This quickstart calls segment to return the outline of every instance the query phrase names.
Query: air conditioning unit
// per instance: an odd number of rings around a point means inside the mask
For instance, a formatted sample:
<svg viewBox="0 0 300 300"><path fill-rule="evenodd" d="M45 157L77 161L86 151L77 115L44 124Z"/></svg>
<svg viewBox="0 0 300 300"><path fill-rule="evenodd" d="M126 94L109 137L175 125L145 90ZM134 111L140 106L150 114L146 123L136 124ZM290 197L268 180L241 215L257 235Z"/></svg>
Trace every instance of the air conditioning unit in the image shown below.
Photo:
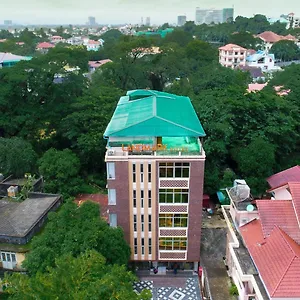
<svg viewBox="0 0 300 300"><path fill-rule="evenodd" d="M109 156L113 156L115 154L115 150L108 150L108 154Z"/></svg>

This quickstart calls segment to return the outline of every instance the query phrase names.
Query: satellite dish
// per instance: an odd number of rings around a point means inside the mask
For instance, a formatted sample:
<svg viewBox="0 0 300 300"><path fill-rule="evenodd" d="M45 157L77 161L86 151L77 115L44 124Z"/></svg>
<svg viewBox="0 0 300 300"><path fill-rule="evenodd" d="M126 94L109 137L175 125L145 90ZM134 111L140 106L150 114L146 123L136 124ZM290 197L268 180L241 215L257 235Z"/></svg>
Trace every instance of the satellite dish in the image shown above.
<svg viewBox="0 0 300 300"><path fill-rule="evenodd" d="M252 204L248 204L250 205L247 205L246 209L248 212L252 212L254 210L254 206Z"/></svg>

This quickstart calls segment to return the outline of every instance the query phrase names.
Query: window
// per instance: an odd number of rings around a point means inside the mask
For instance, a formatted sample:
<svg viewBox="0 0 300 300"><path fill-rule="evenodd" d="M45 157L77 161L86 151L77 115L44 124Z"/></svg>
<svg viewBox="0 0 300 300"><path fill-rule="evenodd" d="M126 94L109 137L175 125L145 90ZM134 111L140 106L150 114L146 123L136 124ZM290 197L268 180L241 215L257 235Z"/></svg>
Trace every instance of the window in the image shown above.
<svg viewBox="0 0 300 300"><path fill-rule="evenodd" d="M144 232L144 215L141 215L141 231Z"/></svg>
<svg viewBox="0 0 300 300"><path fill-rule="evenodd" d="M187 189L159 189L159 203L188 203L189 199L189 190Z"/></svg>
<svg viewBox="0 0 300 300"><path fill-rule="evenodd" d="M136 200L137 202L136 197L136 190L133 190L133 207L136 208Z"/></svg>
<svg viewBox="0 0 300 300"><path fill-rule="evenodd" d="M150 184L151 180L151 163L149 163L148 166L148 181Z"/></svg>
<svg viewBox="0 0 300 300"><path fill-rule="evenodd" d="M144 182L144 167L142 163L140 166L140 174L141 178L140 176L141 180L141 184L142 183Z"/></svg>
<svg viewBox="0 0 300 300"><path fill-rule="evenodd" d="M111 205L116 205L116 190L114 189L108 189L108 204Z"/></svg>
<svg viewBox="0 0 300 300"><path fill-rule="evenodd" d="M108 162L107 165L107 179L115 179L115 163L113 162Z"/></svg>
<svg viewBox="0 0 300 300"><path fill-rule="evenodd" d="M160 163L159 166L159 176L162 178L166 177L169 178L189 178L189 163Z"/></svg>
<svg viewBox="0 0 300 300"><path fill-rule="evenodd" d="M148 215L148 231L151 232L152 230L152 225L151 222L152 224L152 219L151 215Z"/></svg>
<svg viewBox="0 0 300 300"><path fill-rule="evenodd" d="M111 227L117 227L117 214L109 214L109 222Z"/></svg>
<svg viewBox="0 0 300 300"><path fill-rule="evenodd" d="M5 253L2 253L2 261L5 262L6 261L6 257Z"/></svg>
<svg viewBox="0 0 300 300"><path fill-rule="evenodd" d="M151 190L148 190L148 207L151 208L151 204L152 200L151 199Z"/></svg>
<svg viewBox="0 0 300 300"><path fill-rule="evenodd" d="M148 240L149 254L150 256L152 253L152 241L150 237Z"/></svg>
<svg viewBox="0 0 300 300"><path fill-rule="evenodd" d="M137 252L137 248L138 250L137 245L137 238L134 238L134 253L136 256Z"/></svg>
<svg viewBox="0 0 300 300"><path fill-rule="evenodd" d="M171 238L159 238L159 250L187 250L187 238L173 237Z"/></svg>
<svg viewBox="0 0 300 300"><path fill-rule="evenodd" d="M134 223L133 221L134 228L135 233L137 230L137 215L134 215Z"/></svg>
<svg viewBox="0 0 300 300"><path fill-rule="evenodd" d="M144 249L145 251L144 247L145 249L144 244L144 238L141 238L141 254L144 255Z"/></svg>
<svg viewBox="0 0 300 300"><path fill-rule="evenodd" d="M134 162L132 166L133 177L133 181L135 184L136 180L136 165Z"/></svg>
<svg viewBox="0 0 300 300"><path fill-rule="evenodd" d="M159 214L159 227L187 227L188 215L186 214Z"/></svg>
<svg viewBox="0 0 300 300"><path fill-rule="evenodd" d="M144 208L144 192L145 191L141 190L141 208Z"/></svg>

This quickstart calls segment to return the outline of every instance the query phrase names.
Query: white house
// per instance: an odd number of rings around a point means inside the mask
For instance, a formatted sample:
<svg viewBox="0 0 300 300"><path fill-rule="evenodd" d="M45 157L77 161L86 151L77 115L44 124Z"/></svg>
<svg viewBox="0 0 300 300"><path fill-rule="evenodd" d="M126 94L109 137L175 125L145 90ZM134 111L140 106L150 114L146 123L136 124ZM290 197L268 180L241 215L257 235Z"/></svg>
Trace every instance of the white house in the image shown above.
<svg viewBox="0 0 300 300"><path fill-rule="evenodd" d="M269 53L265 51L260 50L253 54L246 57L246 65L250 66L251 67L260 67L262 71L269 71L274 69L275 59L274 54L269 54Z"/></svg>
<svg viewBox="0 0 300 300"><path fill-rule="evenodd" d="M240 66L245 66L246 64L246 55L247 49L244 48L240 46L233 44L228 44L224 46L219 48L219 63L222 65L233 69Z"/></svg>

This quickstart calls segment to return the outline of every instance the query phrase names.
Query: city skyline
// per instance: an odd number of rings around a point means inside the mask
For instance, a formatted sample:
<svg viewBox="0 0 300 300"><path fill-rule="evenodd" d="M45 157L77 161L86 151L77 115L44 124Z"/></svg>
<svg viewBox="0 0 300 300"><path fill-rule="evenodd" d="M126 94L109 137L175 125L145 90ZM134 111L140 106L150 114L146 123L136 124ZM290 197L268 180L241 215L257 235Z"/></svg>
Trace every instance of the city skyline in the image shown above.
<svg viewBox="0 0 300 300"><path fill-rule="evenodd" d="M140 23L141 17L150 16L152 24L160 24L165 22L176 23L178 15L186 15L187 20L195 21L195 13L196 7L211 9L212 8L218 9L234 7L235 11L235 17L239 15L250 17L257 13L272 17L278 17L282 14L287 14L293 11L296 15L300 15L300 8L298 0L288 0L285 2L277 1L276 5L273 3L271 7L268 3L263 3L258 0L253 0L250 4L245 3L241 4L239 0L224 1L226 0L216 0L212 2L208 0L199 1L193 0L184 1L180 0L167 0L163 2L156 0L150 2L141 0L113 0L109 1L99 0L87 0L74 5L73 0L49 0L45 1L33 0L26 1L16 0L12 3L8 3L1 9L0 18L0 22L2 25L4 20L12 20L14 24L85 24L90 16L94 16L98 24L113 24L130 23L135 24Z"/></svg>

